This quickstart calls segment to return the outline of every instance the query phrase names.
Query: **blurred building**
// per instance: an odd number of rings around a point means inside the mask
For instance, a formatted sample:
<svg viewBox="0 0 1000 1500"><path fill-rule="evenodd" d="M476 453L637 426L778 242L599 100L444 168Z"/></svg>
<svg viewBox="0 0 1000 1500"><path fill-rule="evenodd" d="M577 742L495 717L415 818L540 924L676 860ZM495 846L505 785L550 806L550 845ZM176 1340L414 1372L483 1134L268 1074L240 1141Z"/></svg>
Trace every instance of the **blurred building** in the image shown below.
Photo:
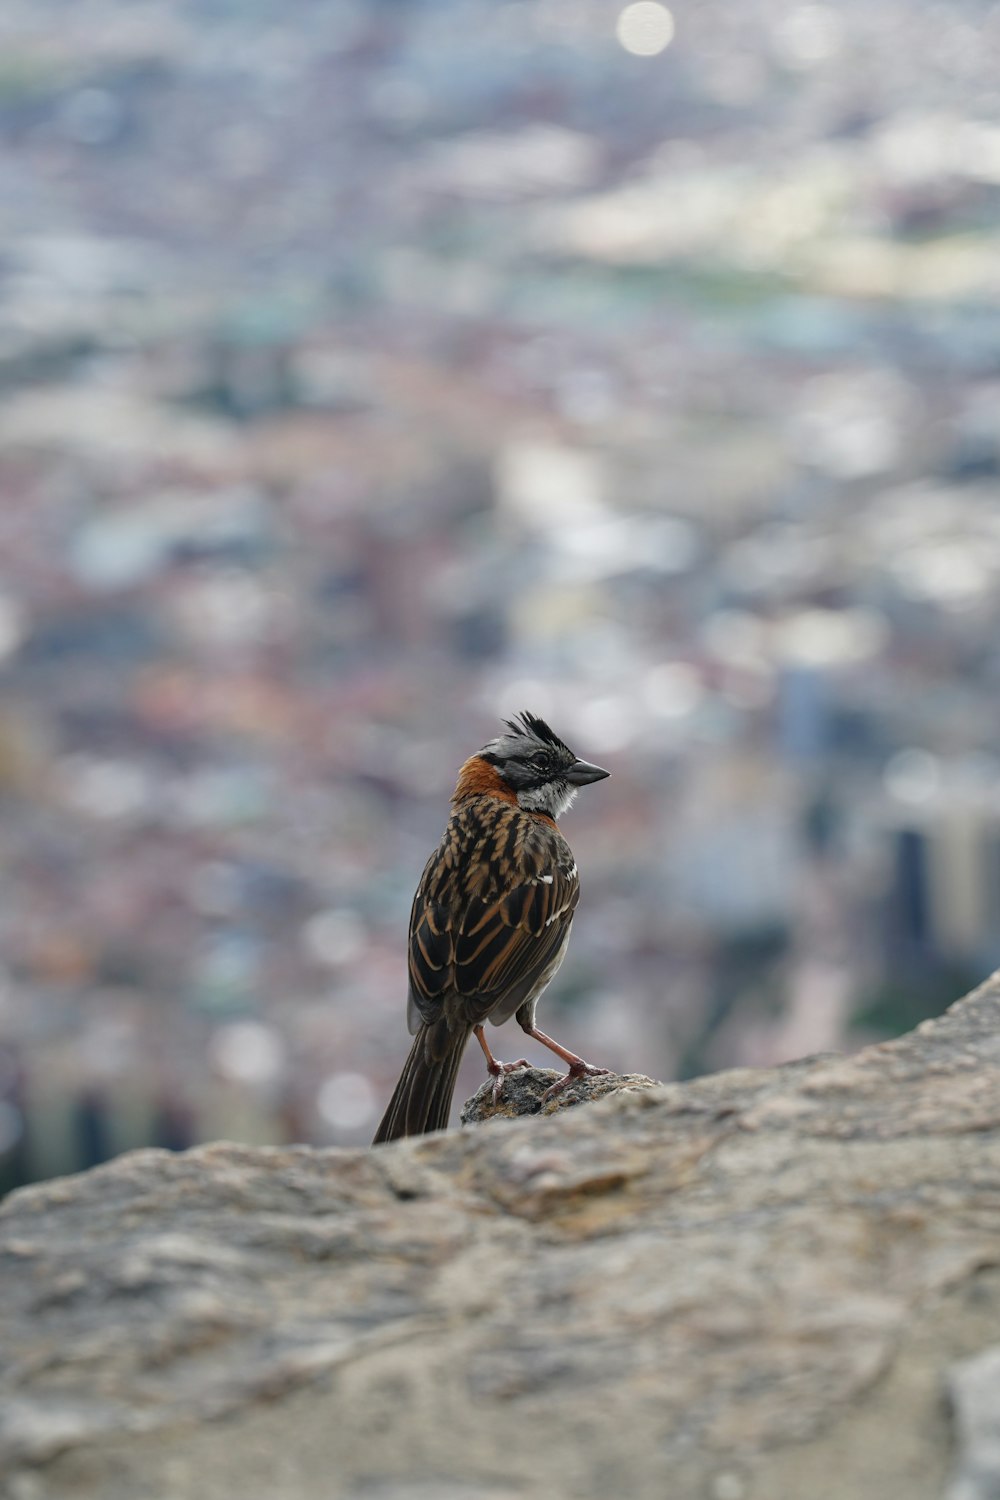
<svg viewBox="0 0 1000 1500"><path fill-rule="evenodd" d="M108 0L99 16L46 0L8 0L0 25L0 680L0 1177L2 1185L69 1170L142 1142L175 1149L212 1136L364 1142L405 1054L405 930L413 886L443 822L455 767L508 713L530 707L615 774L567 825L585 880L577 932L549 1004L553 1029L609 1065L667 1077L884 1036L936 1011L999 960L997 893L1000 320L996 268L1000 134L990 13L924 3L671 5L636 21L593 0L143 6Z"/></svg>

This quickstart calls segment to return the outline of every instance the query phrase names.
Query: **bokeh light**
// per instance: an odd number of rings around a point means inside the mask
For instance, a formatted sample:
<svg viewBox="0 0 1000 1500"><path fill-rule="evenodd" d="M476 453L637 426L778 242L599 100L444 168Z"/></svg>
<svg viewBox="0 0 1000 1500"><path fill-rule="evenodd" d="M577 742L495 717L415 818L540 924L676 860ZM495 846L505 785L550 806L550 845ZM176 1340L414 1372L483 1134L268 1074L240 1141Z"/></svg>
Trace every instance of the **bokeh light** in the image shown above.
<svg viewBox="0 0 1000 1500"><path fill-rule="evenodd" d="M616 34L619 42L624 49L633 55L646 57L658 55L670 45L674 37L675 25L672 13L656 0L635 0L621 10L617 21Z"/></svg>
<svg viewBox="0 0 1000 1500"><path fill-rule="evenodd" d="M360 1073L341 1072L332 1075L323 1082L317 1094L317 1108L324 1123L334 1133L353 1133L374 1124L377 1116L378 1102L369 1079Z"/></svg>
<svg viewBox="0 0 1000 1500"><path fill-rule="evenodd" d="M237 1082L258 1087L274 1083L279 1076L285 1061L285 1051L280 1035L272 1028L254 1021L240 1021L220 1027L213 1038L210 1051L213 1062L222 1075Z"/></svg>

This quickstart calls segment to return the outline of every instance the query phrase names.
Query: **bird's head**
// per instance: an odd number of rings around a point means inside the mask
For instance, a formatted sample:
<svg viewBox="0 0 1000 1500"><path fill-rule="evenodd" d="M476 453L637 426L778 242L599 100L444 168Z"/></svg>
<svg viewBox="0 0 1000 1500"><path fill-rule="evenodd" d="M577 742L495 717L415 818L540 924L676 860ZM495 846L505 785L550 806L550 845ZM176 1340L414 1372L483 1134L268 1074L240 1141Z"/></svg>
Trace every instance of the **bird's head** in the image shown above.
<svg viewBox="0 0 1000 1500"><path fill-rule="evenodd" d="M580 786L605 778L610 772L578 758L541 718L525 712L506 722L506 731L488 742L479 753L478 759L492 766L523 809L558 818L572 803Z"/></svg>

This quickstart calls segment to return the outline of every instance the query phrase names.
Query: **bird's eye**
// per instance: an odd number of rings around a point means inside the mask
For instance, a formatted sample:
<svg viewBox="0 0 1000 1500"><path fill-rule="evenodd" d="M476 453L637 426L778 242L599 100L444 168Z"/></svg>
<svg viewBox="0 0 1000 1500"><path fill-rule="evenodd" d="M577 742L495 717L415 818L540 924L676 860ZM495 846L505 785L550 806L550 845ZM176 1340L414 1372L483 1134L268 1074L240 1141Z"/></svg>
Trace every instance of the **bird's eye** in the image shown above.
<svg viewBox="0 0 1000 1500"><path fill-rule="evenodd" d="M546 767L547 763L547 756L543 753L539 753L532 756L530 762L532 766L538 769L542 769Z"/></svg>

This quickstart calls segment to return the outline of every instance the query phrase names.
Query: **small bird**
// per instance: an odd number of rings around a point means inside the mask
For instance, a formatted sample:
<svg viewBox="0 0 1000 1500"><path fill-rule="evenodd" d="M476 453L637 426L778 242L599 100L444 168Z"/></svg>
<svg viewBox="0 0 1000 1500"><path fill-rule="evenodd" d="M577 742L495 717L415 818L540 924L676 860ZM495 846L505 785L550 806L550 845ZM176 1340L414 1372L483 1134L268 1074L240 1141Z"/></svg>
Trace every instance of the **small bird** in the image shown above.
<svg viewBox="0 0 1000 1500"><path fill-rule="evenodd" d="M514 1016L525 1032L564 1060L569 1071L545 1096L551 1097L581 1075L607 1073L559 1045L535 1026L536 1003L562 963L579 894L577 864L555 821L571 805L580 786L603 779L611 773L578 758L542 719L526 712L506 722L506 729L462 765L452 800L452 812L440 844L429 859L418 886L410 917L408 1026L414 1042L373 1144L446 1127L458 1070L469 1036L475 1033L493 1080L494 1102L501 1097L505 1073L530 1065L523 1059L507 1064L494 1058L483 1031L486 1020L498 1026Z"/></svg>

